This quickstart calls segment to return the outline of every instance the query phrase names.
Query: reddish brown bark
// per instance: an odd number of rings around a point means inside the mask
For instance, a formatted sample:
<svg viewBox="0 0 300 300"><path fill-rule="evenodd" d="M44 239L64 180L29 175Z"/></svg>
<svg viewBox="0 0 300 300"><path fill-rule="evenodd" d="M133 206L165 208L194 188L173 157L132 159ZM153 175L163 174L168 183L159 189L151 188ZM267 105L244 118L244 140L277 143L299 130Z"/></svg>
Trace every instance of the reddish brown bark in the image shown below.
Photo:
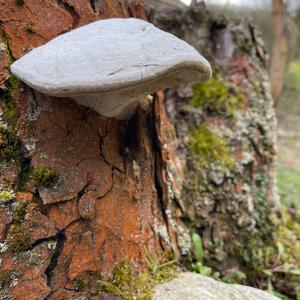
<svg viewBox="0 0 300 300"><path fill-rule="evenodd" d="M7 293L14 299L69 299L76 296L90 297L101 274L110 274L116 264L127 257L142 263L146 247L153 256L170 248L169 236L174 237L168 224L168 218L163 211L164 205L157 190L162 183L157 183L158 171L157 160L161 155L154 138L155 128L152 111L152 104L147 100L129 122L120 122L102 117L89 109L77 105L72 100L44 97L21 83L14 91L8 91L9 63L9 54L16 60L32 48L43 44L62 33L96 20L109 17L137 17L145 19L143 3L139 1L127 1L49 0L26 0L23 5L17 5L15 0L0 0L1 44L8 48L7 52L3 51L0 67L0 89L11 96L10 101L16 104L20 116L17 124L18 136L22 146L22 158L25 163L21 166L12 161L1 173L1 179L6 187L15 187L23 168L50 167L58 173L60 180L52 187L37 187L29 180L26 184L26 193L18 193L17 201L27 201L26 218L20 223L16 224L9 213L12 208L10 204L0 209L1 227L1 242L5 244L13 234L13 229L16 225L30 233L30 244L29 253L37 258L37 264L30 264L25 260L16 259L14 249L1 252L1 272L8 270L15 274L17 284L6 286L3 292ZM79 278L85 283L80 292L76 291L72 282Z"/></svg>

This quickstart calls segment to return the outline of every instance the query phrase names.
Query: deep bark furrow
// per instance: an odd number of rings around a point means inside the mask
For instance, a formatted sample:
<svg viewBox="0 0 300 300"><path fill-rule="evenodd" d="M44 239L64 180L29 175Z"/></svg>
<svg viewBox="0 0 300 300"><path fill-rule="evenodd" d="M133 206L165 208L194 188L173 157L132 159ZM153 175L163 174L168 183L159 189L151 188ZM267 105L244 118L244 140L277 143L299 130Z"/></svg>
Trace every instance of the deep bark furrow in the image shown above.
<svg viewBox="0 0 300 300"><path fill-rule="evenodd" d="M58 0L58 4L66 10L71 16L73 20L72 27L72 28L76 28L80 21L80 16L77 12L75 8L66 1L68 0Z"/></svg>
<svg viewBox="0 0 300 300"><path fill-rule="evenodd" d="M56 237L56 246L53 254L52 255L50 262L48 266L45 271L45 275L47 276L47 284L49 287L51 283L51 279L55 268L58 262L59 257L63 249L66 238L64 231L62 231L58 233Z"/></svg>

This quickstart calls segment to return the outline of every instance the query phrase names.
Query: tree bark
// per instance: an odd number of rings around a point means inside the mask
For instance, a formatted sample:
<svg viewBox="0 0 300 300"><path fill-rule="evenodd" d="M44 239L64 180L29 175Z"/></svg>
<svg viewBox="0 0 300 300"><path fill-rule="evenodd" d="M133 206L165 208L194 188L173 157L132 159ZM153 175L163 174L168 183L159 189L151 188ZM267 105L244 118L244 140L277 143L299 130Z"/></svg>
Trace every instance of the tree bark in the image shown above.
<svg viewBox="0 0 300 300"><path fill-rule="evenodd" d="M1 165L1 191L13 193L12 199L0 205L1 231L1 272L10 272L9 278L14 277L15 284L6 286L1 291L0 299L8 295L13 299L69 299L82 296L90 299L101 273L109 276L116 264L128 258L142 264L147 250L153 257L172 248L176 254L175 231L166 213L167 205L171 212L171 204L164 200L164 182L160 181L163 168L161 164L162 151L155 136L159 136L157 119L162 115L163 107L161 101L155 96L156 116L152 109L153 103L148 99L142 104L134 117L128 123L102 117L90 109L78 105L69 99L47 97L16 81L9 72L9 64L34 47L38 47L60 34L99 19L111 17L131 17L146 18L142 1L123 1L53 0L45 1L37 0L15 1L0 0L1 48L0 81L2 114ZM45 185L34 176L38 171L44 182L51 171L57 178L54 183ZM79 292L73 285L78 280L84 283ZM2 155L8 148L12 150L6 158ZM21 216L15 217L16 210L22 211Z"/></svg>
<svg viewBox="0 0 300 300"><path fill-rule="evenodd" d="M253 268L245 253L251 253L255 247L262 247L271 239L274 228L271 215L280 207L275 187L276 121L268 73L268 56L259 33L251 23L245 20L233 21L215 16L200 3L184 10L157 11L152 20L157 26L185 40L207 58L213 67L213 78L208 82L192 86L188 85L165 92L165 103L166 111L171 123L175 128L177 143L172 145L177 161L169 171L176 180L179 193L173 194L180 209L180 216L186 225L201 236L205 250L206 264L222 274L230 274L236 268L245 272L248 285L256 285ZM180 255L188 260L191 252L188 248L189 243L185 243L185 248ZM233 163L224 167L229 154ZM217 149L219 143L227 144L228 148ZM269 279L262 274L264 284Z"/></svg>
<svg viewBox="0 0 300 300"><path fill-rule="evenodd" d="M272 14L273 36L272 59L271 63L270 74L271 80L272 94L274 101L274 105L276 106L279 100L282 93L288 53L288 26L286 20L286 9L283 0L272 0Z"/></svg>

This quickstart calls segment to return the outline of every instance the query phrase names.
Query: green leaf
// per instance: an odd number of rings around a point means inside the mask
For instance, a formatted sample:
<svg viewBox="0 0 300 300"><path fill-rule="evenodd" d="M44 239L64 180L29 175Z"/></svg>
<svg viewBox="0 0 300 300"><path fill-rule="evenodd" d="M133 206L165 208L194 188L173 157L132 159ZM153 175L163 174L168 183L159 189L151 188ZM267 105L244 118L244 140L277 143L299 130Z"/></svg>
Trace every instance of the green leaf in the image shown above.
<svg viewBox="0 0 300 300"><path fill-rule="evenodd" d="M265 274L270 277L273 275L273 274L272 270L268 269L264 269L263 272Z"/></svg>
<svg viewBox="0 0 300 300"><path fill-rule="evenodd" d="M296 289L296 300L300 300L300 287Z"/></svg>
<svg viewBox="0 0 300 300"><path fill-rule="evenodd" d="M289 273L293 275L299 275L300 277L300 269L294 269L290 270L287 270L287 273Z"/></svg>
<svg viewBox="0 0 300 300"><path fill-rule="evenodd" d="M201 262L203 261L204 253L203 249L202 240L200 236L196 233L193 233L192 235L192 239L194 248L194 252L195 258L197 262Z"/></svg>
<svg viewBox="0 0 300 300"><path fill-rule="evenodd" d="M193 263L192 266L192 271L198 273L202 272L201 271L202 264L199 262L195 263Z"/></svg>
<svg viewBox="0 0 300 300"><path fill-rule="evenodd" d="M274 295L274 291L273 286L270 279L268 281L268 287L267 291L271 294Z"/></svg>
<svg viewBox="0 0 300 300"><path fill-rule="evenodd" d="M206 266L202 266L200 274L204 275L205 276L210 276L212 274L212 270L211 268Z"/></svg>
<svg viewBox="0 0 300 300"><path fill-rule="evenodd" d="M279 256L282 257L284 253L284 246L281 242L277 241L277 248Z"/></svg>

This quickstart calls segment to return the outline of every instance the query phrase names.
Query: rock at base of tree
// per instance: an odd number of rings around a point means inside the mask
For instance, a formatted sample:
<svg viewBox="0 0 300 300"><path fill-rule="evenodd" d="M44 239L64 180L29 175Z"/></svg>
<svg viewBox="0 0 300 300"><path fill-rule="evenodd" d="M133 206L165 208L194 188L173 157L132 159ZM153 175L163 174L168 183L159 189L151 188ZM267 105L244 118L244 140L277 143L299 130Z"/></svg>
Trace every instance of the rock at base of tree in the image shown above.
<svg viewBox="0 0 300 300"><path fill-rule="evenodd" d="M202 275L190 272L183 273L177 278L167 283L156 286L154 300L186 300L190 299L197 300L266 300L278 300L280 299L264 291L256 289L251 287L233 284L226 284Z"/></svg>

